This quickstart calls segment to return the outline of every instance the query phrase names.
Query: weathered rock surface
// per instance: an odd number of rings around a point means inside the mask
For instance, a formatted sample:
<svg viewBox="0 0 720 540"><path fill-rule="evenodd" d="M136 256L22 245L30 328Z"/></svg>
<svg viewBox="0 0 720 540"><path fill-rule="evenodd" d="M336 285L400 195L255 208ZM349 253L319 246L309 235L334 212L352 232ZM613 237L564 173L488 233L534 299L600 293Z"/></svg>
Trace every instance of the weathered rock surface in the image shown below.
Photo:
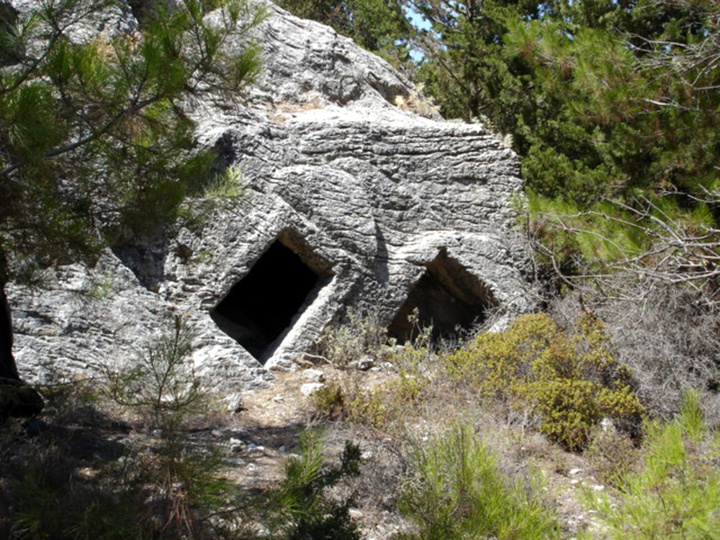
<svg viewBox="0 0 720 540"><path fill-rule="evenodd" d="M266 367L292 367L327 325L343 316L346 307L375 312L400 340L407 331L406 315L417 306L423 321L435 323L442 335L449 335L454 325L467 326L489 308L501 308L509 317L532 306L523 272L528 262L526 248L513 230L521 187L518 159L483 126L454 123L420 116L395 104L415 91L410 83L387 64L321 24L298 19L268 3L272 14L257 32L265 54L265 72L244 106L210 101L192 104L201 144L218 148L223 164L240 168L246 194L237 204L214 210L199 223L177 225L159 242L107 254L96 269L68 266L57 271L48 286L32 291L14 285L8 290L15 316L17 361L24 378L41 381L53 373L65 376L92 374L115 362L133 361L161 330L170 313L185 314L195 332L193 359L199 372L224 388L247 388L269 379Z"/></svg>

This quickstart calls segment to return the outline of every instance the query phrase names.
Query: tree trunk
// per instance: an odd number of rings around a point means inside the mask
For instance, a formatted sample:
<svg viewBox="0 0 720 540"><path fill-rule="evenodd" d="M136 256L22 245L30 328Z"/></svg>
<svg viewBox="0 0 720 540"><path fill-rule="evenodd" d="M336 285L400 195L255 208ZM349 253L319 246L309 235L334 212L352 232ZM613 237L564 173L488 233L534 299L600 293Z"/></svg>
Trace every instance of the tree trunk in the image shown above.
<svg viewBox="0 0 720 540"><path fill-rule="evenodd" d="M0 281L0 423L9 417L31 417L40 413L44 406L44 400L38 391L20 380L12 350L13 346L13 336L11 312L4 288L4 281Z"/></svg>
<svg viewBox="0 0 720 540"><path fill-rule="evenodd" d="M12 350L13 344L13 334L11 312L4 288L4 284L0 284L0 379L12 379L18 381L20 380Z"/></svg>

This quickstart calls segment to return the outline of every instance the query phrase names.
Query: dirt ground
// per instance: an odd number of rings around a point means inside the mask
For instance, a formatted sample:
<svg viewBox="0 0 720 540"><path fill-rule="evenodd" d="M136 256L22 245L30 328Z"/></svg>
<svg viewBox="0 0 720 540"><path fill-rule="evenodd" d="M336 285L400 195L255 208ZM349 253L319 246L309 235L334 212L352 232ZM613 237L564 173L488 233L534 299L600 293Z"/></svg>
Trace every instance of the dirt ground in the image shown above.
<svg viewBox="0 0 720 540"><path fill-rule="evenodd" d="M268 388L243 394L242 408L223 429L233 451L232 476L241 485L256 489L271 487L282 479L285 461L298 451L299 434L305 429L320 429L324 434L326 456L330 462L338 460L346 439L360 445L363 459L360 477L335 490L333 495L351 501L351 515L361 526L363 538L381 540L392 537L395 533L412 529L412 525L396 512L394 502L399 492L403 472L409 463L414 445L420 445L447 427L455 419L473 415L478 430L492 433L490 442L505 467L521 475L522 469L540 471L547 496L553 502L567 538L572 538L581 529L603 536L591 512L580 502L583 491L603 491L607 488L592 473L592 468L582 456L565 452L536 434L518 433L515 426L498 424L492 414L475 411L472 403L459 403L432 397L410 417L398 425L382 430L362 425L316 418L313 400L301 392L302 386L310 382L304 369L293 372L276 373L276 379ZM353 376L355 383L367 388L379 387L396 375L393 371L375 368L371 371L351 373L328 366L316 366L312 368L323 372L322 379L327 384Z"/></svg>

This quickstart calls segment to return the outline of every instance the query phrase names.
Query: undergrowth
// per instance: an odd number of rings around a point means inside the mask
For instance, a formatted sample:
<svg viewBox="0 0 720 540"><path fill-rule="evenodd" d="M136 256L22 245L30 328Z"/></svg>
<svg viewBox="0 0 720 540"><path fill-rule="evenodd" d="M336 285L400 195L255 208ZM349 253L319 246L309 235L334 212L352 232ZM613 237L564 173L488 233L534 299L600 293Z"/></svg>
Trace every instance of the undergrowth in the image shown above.
<svg viewBox="0 0 720 540"><path fill-rule="evenodd" d="M669 422L652 421L645 426L646 437L642 453L641 466L636 470L620 472L615 482L617 487L611 494L599 495L588 492L586 496L589 506L598 513L611 538L664 538L716 538L720 527L720 472L720 434L708 430L699 406L697 394L687 392L681 413Z"/></svg>
<svg viewBox="0 0 720 540"><path fill-rule="evenodd" d="M270 514L267 521L272 537L290 540L360 540L360 534L357 526L349 516L347 501L335 501L326 496L326 490L333 487L343 480L360 475L360 448L347 440L338 466L329 466L323 454L323 435L317 431L305 431L300 438L300 456L288 459L285 469L285 477L276 491L271 495L266 508Z"/></svg>
<svg viewBox="0 0 720 540"><path fill-rule="evenodd" d="M400 540L430 540L470 538L524 539L558 538L561 531L550 507L542 502L541 487L535 477L531 476L526 479L514 478L502 473L492 452L484 442L477 437L468 426L458 427L430 442L426 448L420 449L412 463L411 474L405 482L398 505L401 511L419 527L419 533L399 535Z"/></svg>
<svg viewBox="0 0 720 540"><path fill-rule="evenodd" d="M541 417L539 429L552 440L571 450L582 450L587 444L593 427L604 417L612 418L618 424L633 430L639 424L643 410L632 390L632 378L627 368L615 360L609 335L605 331L601 321L588 312L580 316L576 332L563 331L549 316L542 314L525 315L516 319L505 332L483 332L469 345L442 358L451 377L475 387L483 396L504 402L511 408L517 410L530 409Z"/></svg>
<svg viewBox="0 0 720 540"><path fill-rule="evenodd" d="M0 538L69 540L84 539L103 540L260 538L270 529L276 537L294 540L321 538L342 540L360 538L345 505L329 498L326 491L345 478L359 475L360 448L347 442L340 466L328 467L322 453L322 437L309 431L302 439L299 456L288 461L284 479L277 490L267 493L247 493L229 481L226 448L206 438L200 441L194 435L208 420L212 404L191 367L192 331L181 317L174 317L161 337L140 357L125 368L109 373L107 379L80 383L59 384L45 392L48 402L45 419L23 427L14 422L0 426L0 457L14 460L16 464L0 463Z"/></svg>

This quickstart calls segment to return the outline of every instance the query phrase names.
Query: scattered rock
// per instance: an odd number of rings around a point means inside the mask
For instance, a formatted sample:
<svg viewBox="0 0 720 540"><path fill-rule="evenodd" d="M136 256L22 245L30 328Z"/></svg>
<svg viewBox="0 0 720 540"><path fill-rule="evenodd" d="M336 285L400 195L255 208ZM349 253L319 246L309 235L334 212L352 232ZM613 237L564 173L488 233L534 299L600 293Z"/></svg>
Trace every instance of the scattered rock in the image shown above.
<svg viewBox="0 0 720 540"><path fill-rule="evenodd" d="M303 379L308 380L315 382L323 382L325 379L325 374L321 370L313 369L305 369L302 375Z"/></svg>
<svg viewBox="0 0 720 540"><path fill-rule="evenodd" d="M224 398L227 403L227 411L234 414L240 412L244 410L243 405L243 399L241 393L233 393Z"/></svg>
<svg viewBox="0 0 720 540"><path fill-rule="evenodd" d="M247 451L251 453L262 453L265 451L265 447L261 445L257 445L254 443L248 443L246 447Z"/></svg>
<svg viewBox="0 0 720 540"><path fill-rule="evenodd" d="M302 394L307 397L311 396L321 389L325 387L325 383L307 383L302 385L300 390Z"/></svg>
<svg viewBox="0 0 720 540"><path fill-rule="evenodd" d="M368 356L364 356L358 361L357 368L362 371L366 371L373 367L374 367L375 364L374 359Z"/></svg>
<svg viewBox="0 0 720 540"><path fill-rule="evenodd" d="M374 359L368 356L363 356L362 358L353 361L349 363L349 368L356 369L362 371L367 371L371 369L375 365Z"/></svg>
<svg viewBox="0 0 720 540"><path fill-rule="evenodd" d="M246 446L244 441L238 439L232 438L231 438L229 442L231 451L235 453L238 453L242 451L245 447Z"/></svg>

